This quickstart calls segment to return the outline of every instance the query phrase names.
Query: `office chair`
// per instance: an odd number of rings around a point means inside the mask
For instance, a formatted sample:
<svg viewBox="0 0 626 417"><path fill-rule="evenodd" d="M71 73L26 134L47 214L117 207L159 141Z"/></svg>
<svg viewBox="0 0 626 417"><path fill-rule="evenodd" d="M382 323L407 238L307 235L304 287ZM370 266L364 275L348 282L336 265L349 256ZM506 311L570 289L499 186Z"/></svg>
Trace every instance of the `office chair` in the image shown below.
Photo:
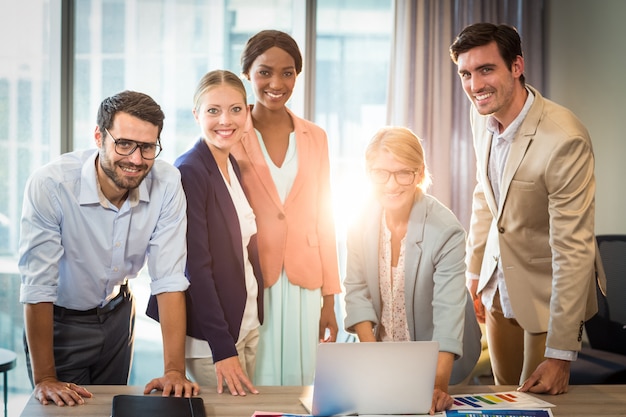
<svg viewBox="0 0 626 417"><path fill-rule="evenodd" d="M589 346L584 346L579 355L577 361L572 362L570 372L570 384L626 384L626 378L626 235L598 235L596 238L607 280L607 286L606 297L597 287L598 307L598 313L585 323L585 328L589 341Z"/></svg>

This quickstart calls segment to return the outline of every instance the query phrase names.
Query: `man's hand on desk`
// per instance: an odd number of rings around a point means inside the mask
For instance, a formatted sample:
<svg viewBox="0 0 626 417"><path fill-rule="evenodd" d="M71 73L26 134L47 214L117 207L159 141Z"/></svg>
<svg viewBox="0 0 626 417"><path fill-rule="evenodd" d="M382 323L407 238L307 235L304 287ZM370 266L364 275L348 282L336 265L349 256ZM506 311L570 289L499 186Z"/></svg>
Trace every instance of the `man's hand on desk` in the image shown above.
<svg viewBox="0 0 626 417"><path fill-rule="evenodd" d="M34 397L43 405L47 405L51 402L55 403L58 406L71 406L84 404L84 398L91 398L92 394L84 388L73 383L62 382L57 380L56 378L49 378L41 381L35 386L34 393Z"/></svg>
<svg viewBox="0 0 626 417"><path fill-rule="evenodd" d="M546 358L543 362L539 364L537 368L518 390L523 392L540 393L545 393L554 395L566 393L568 389L571 361L550 358Z"/></svg>
<svg viewBox="0 0 626 417"><path fill-rule="evenodd" d="M179 371L167 371L164 376L151 380L146 386L144 390L144 394L148 394L154 390L162 391L164 396L168 396L172 395L176 397L184 397L189 398L200 393L200 389L198 384L187 379L184 374Z"/></svg>

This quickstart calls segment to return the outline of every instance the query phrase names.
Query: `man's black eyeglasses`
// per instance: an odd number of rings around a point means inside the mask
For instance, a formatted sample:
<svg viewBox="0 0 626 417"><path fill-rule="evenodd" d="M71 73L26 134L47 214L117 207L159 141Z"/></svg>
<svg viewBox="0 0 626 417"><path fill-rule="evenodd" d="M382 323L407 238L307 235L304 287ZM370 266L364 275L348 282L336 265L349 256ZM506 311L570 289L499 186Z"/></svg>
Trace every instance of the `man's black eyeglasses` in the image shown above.
<svg viewBox="0 0 626 417"><path fill-rule="evenodd" d="M162 150L160 143L160 139L158 137L156 143L151 143L139 142L127 139L117 139L105 128L106 133L111 137L115 144L115 152L122 156L129 156L133 154L138 147L142 157L147 160L153 160L159 155Z"/></svg>

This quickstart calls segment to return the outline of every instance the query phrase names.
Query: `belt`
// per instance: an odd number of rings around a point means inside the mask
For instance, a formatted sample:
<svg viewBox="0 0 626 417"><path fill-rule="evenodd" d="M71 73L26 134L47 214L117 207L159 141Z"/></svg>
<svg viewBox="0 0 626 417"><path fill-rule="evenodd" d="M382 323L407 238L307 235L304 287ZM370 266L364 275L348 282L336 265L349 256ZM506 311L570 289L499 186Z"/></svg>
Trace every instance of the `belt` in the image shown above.
<svg viewBox="0 0 626 417"><path fill-rule="evenodd" d="M120 290L117 296L115 297L102 307L98 307L86 310L76 310L54 305L54 313L69 316L91 316L95 315L100 316L112 312L123 303L123 301L130 298L130 292L128 288L128 284L124 284L120 286Z"/></svg>

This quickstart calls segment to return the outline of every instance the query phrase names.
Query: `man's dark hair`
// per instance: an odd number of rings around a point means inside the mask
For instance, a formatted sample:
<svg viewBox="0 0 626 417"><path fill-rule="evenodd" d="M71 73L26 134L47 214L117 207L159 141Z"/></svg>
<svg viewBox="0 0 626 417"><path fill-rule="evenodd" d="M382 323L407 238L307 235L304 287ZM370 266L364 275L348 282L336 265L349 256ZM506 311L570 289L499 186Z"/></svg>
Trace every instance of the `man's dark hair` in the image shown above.
<svg viewBox="0 0 626 417"><path fill-rule="evenodd" d="M496 42L501 56L509 69L512 68L513 63L518 56L523 57L521 41L519 34L515 28L511 26L503 24L497 25L490 23L476 23L465 28L456 38L450 47L450 55L454 63L457 63L459 55L468 51L473 48L486 45L492 42ZM525 86L525 78L523 74L520 77L520 82Z"/></svg>
<svg viewBox="0 0 626 417"><path fill-rule="evenodd" d="M158 127L158 136L159 138L163 127L164 114L160 106L149 96L143 93L128 90L104 99L100 105L97 116L97 123L101 132L112 127L113 121L116 113L123 112L148 122Z"/></svg>

